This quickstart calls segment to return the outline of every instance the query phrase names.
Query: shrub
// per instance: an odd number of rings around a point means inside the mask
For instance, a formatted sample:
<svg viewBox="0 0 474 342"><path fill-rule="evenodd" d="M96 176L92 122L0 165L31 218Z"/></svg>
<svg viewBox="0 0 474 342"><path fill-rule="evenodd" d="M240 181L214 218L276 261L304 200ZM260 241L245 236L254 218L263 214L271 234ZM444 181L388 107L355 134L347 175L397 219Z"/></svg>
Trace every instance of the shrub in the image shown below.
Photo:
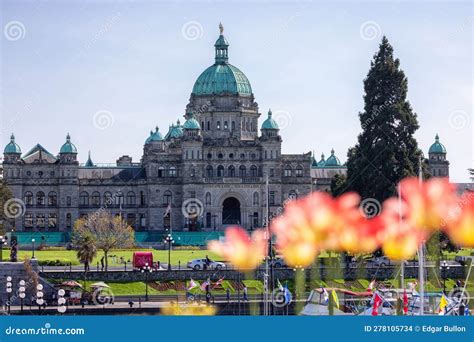
<svg viewBox="0 0 474 342"><path fill-rule="evenodd" d="M71 262L71 260L62 258L58 258L54 259L47 259L39 260L38 263L41 266L69 266L72 262L72 265L76 265L80 264L76 261Z"/></svg>

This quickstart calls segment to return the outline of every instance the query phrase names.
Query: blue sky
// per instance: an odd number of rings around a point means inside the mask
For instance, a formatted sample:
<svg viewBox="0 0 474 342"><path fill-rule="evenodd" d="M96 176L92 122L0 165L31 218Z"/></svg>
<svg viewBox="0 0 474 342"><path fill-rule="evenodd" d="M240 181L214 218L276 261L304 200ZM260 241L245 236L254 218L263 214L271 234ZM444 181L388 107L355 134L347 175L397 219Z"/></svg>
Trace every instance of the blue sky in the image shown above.
<svg viewBox="0 0 474 342"><path fill-rule="evenodd" d="M318 156L334 148L340 159L345 162L347 149L354 144L361 129L357 113L363 109L363 80L383 34L387 35L409 80L408 98L419 118L420 127L415 136L426 154L437 132L448 151L452 181L463 182L469 181L466 169L473 166L473 72L472 45L473 11L471 2L316 2L218 1L175 2L129 1L59 1L39 2L1 1L1 144L6 144L12 131L24 153L39 142L55 155L69 132L79 151L79 160L84 163L90 149L94 162L114 163L119 156L127 154L139 162L144 142L151 129L157 125L164 134L170 123L182 117L195 80L204 69L213 63L213 45L218 36L218 23L222 20L230 47L230 62L241 69L249 78L263 118L270 107L282 127L283 153L300 153L314 150Z"/></svg>

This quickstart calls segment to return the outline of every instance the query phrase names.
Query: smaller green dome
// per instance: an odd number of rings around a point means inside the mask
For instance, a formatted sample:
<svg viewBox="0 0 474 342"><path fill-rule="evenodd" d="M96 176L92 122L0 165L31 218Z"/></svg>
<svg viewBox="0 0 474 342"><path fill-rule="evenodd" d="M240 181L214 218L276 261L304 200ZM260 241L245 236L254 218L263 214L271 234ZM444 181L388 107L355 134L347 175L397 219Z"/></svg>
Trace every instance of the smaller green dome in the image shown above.
<svg viewBox="0 0 474 342"><path fill-rule="evenodd" d="M179 120L178 120L176 125L172 124L169 126L169 130L167 134L165 135L164 139L168 141L169 140L173 138L177 139L178 138L182 137L183 133L183 131Z"/></svg>
<svg viewBox="0 0 474 342"><path fill-rule="evenodd" d="M21 150L18 144L15 143L15 138L13 133L11 136L11 138L10 143L7 144L4 150L4 153L7 154L21 154Z"/></svg>
<svg viewBox="0 0 474 342"><path fill-rule="evenodd" d="M159 131L159 127L157 125L155 128L155 132L151 131L150 132L150 136L146 139L145 144L147 144L154 141L162 141L164 140L162 135Z"/></svg>
<svg viewBox="0 0 474 342"><path fill-rule="evenodd" d="M199 122L194 118L194 114L193 113L189 113L187 116L187 120L185 122L183 126L183 129L191 130L195 129L196 130L200 130L201 128Z"/></svg>
<svg viewBox="0 0 474 342"><path fill-rule="evenodd" d="M68 132L66 139L66 141L62 146L60 150L60 153L66 153L77 154L77 150L76 147L71 141L69 133Z"/></svg>
<svg viewBox="0 0 474 342"><path fill-rule="evenodd" d="M437 153L446 154L447 152L445 146L441 143L439 142L439 138L438 134L436 134L435 139L435 143L433 143L429 149L429 153Z"/></svg>
<svg viewBox="0 0 474 342"><path fill-rule="evenodd" d="M325 167L334 167L341 166L340 160L335 156L335 152L333 148L331 151L331 155L325 162Z"/></svg>
<svg viewBox="0 0 474 342"><path fill-rule="evenodd" d="M323 154L322 152L321 159L317 164L318 167L324 167L326 163L325 158L324 152Z"/></svg>
<svg viewBox="0 0 474 342"><path fill-rule="evenodd" d="M279 130L279 129L277 122L272 118L272 113L271 109L269 109L267 118L263 123L261 127L261 130Z"/></svg>

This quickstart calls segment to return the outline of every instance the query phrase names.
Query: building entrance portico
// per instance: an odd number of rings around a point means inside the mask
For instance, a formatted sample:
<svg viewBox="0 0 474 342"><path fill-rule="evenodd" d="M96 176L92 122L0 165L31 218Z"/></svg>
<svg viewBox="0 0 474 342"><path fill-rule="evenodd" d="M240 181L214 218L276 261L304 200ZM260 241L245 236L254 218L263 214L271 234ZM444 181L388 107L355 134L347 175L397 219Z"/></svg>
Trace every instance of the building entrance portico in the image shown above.
<svg viewBox="0 0 474 342"><path fill-rule="evenodd" d="M239 200L234 197L228 197L223 201L222 210L222 224L225 225L235 225L233 224L240 225L241 223L241 206Z"/></svg>

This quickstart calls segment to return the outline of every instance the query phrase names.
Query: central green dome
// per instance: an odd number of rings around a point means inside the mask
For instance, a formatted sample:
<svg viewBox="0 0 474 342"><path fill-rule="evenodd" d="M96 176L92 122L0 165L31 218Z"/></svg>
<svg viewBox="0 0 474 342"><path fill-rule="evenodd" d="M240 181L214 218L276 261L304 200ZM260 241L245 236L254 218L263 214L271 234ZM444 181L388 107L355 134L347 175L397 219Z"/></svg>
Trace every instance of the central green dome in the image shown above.
<svg viewBox="0 0 474 342"><path fill-rule="evenodd" d="M236 67L228 63L228 47L229 45L222 33L224 28L220 24L220 35L215 44L215 64L206 69L198 78L195 83L193 89L192 94L197 95L211 95L228 94L250 96L252 93L250 82L243 72Z"/></svg>

